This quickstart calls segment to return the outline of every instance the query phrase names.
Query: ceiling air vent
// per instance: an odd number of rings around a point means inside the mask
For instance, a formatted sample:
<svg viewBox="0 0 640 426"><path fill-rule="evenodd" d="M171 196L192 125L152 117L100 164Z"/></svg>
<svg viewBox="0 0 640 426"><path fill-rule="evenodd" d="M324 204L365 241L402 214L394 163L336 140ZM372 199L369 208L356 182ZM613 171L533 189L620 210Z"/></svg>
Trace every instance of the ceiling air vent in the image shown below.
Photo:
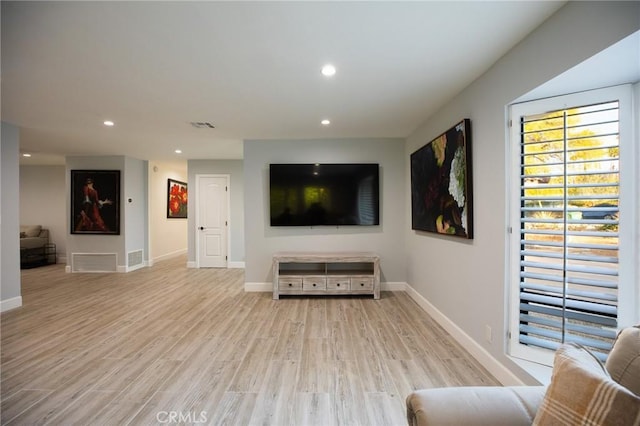
<svg viewBox="0 0 640 426"><path fill-rule="evenodd" d="M194 127L200 129L204 129L208 128L210 129L214 129L215 127L212 123L208 122L191 122L190 124Z"/></svg>

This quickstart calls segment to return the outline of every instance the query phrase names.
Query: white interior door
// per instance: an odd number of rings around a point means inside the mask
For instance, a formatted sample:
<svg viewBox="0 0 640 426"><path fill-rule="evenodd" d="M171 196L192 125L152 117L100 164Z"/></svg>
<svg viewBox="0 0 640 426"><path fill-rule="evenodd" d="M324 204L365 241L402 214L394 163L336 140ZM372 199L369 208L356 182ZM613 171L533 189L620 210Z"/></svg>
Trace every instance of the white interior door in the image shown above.
<svg viewBox="0 0 640 426"><path fill-rule="evenodd" d="M197 206L196 227L197 261L197 267L227 267L228 225L228 204L229 194L228 189L229 175L196 175L197 195L196 202Z"/></svg>

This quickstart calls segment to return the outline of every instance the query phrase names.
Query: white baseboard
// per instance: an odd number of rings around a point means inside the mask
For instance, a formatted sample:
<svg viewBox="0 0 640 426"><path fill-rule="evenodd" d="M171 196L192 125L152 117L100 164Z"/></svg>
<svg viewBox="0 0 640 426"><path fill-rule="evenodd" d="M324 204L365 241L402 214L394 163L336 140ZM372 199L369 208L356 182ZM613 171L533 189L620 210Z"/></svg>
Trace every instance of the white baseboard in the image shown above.
<svg viewBox="0 0 640 426"><path fill-rule="evenodd" d="M144 261L143 263L133 266L130 267L126 266L124 268L124 272L130 272L147 267L146 263Z"/></svg>
<svg viewBox="0 0 640 426"><path fill-rule="evenodd" d="M156 257L149 261L149 266L153 266L154 263L180 256L187 254L187 248L168 253Z"/></svg>
<svg viewBox="0 0 640 426"><path fill-rule="evenodd" d="M262 282L245 282L244 287L244 291L247 292L273 292L273 283L269 282L266 283Z"/></svg>
<svg viewBox="0 0 640 426"><path fill-rule="evenodd" d="M405 282L381 282L381 291L406 291L407 286L409 285Z"/></svg>
<svg viewBox="0 0 640 426"><path fill-rule="evenodd" d="M227 265L227 268L236 269L244 269L245 267L245 262L233 261L229 261ZM195 261L188 261L187 264L187 268L197 268L197 262Z"/></svg>
<svg viewBox="0 0 640 426"><path fill-rule="evenodd" d="M485 349L461 329L453 322L408 284L406 290L407 294L424 310L435 320L459 343L504 386L521 386L526 384L499 362Z"/></svg>
<svg viewBox="0 0 640 426"><path fill-rule="evenodd" d="M115 272L118 273L125 273L134 271L145 267L150 265L147 264L143 262L143 263L132 267L122 266L118 265ZM93 271L91 272L82 272L85 273L114 273L113 271ZM65 272L68 273L72 273L71 265L66 265L65 268Z"/></svg>
<svg viewBox="0 0 640 426"><path fill-rule="evenodd" d="M4 312L13 309L17 308L22 306L22 298L23 297L20 296L9 299L0 301L0 312Z"/></svg>

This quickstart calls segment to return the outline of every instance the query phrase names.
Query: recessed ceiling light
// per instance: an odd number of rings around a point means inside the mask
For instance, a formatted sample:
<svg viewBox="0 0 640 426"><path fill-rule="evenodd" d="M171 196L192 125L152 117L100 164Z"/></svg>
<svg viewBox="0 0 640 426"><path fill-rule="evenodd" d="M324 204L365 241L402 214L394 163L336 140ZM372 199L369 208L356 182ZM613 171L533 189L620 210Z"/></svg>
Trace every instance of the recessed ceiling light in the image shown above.
<svg viewBox="0 0 640 426"><path fill-rule="evenodd" d="M321 122L322 125L327 126L331 123L330 120L326 119L323 119Z"/></svg>
<svg viewBox="0 0 640 426"><path fill-rule="evenodd" d="M115 123L114 122L109 120L105 120L103 123L104 125L109 127L114 126Z"/></svg>
<svg viewBox="0 0 640 426"><path fill-rule="evenodd" d="M322 67L321 72L324 76L330 77L336 74L336 69L333 65L329 64L327 64Z"/></svg>
<svg viewBox="0 0 640 426"><path fill-rule="evenodd" d="M174 152L177 154L181 154L182 152L182 150L180 149L176 149Z"/></svg>
<svg viewBox="0 0 640 426"><path fill-rule="evenodd" d="M28 153L23 153L22 156L25 157L31 157L32 155Z"/></svg>

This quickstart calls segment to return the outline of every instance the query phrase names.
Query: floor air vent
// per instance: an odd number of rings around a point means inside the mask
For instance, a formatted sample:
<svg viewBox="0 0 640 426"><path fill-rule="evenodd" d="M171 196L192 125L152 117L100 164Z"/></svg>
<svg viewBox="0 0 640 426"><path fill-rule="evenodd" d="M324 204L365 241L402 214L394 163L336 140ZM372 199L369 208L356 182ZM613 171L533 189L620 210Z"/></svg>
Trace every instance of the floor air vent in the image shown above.
<svg viewBox="0 0 640 426"><path fill-rule="evenodd" d="M72 272L117 272L117 253L72 253Z"/></svg>
<svg viewBox="0 0 640 426"><path fill-rule="evenodd" d="M135 250L137 251L128 252L128 261L127 266L130 267L141 265L143 262L143 251L141 250Z"/></svg>

